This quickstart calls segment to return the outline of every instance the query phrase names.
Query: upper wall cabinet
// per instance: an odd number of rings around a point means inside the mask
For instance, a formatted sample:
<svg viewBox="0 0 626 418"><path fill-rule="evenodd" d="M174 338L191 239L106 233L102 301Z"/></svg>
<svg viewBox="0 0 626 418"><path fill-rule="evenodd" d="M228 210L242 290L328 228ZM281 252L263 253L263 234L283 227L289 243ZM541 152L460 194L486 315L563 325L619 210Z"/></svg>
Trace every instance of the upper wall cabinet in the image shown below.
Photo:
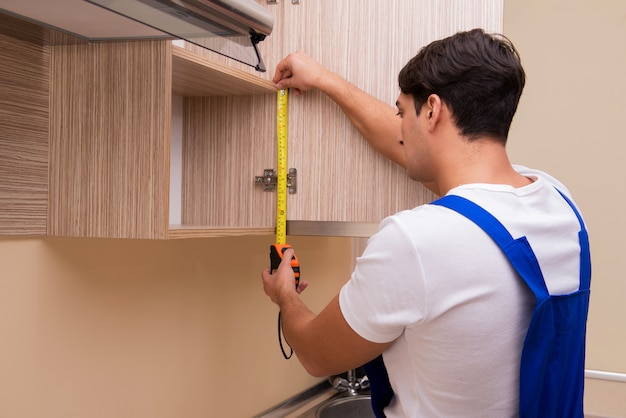
<svg viewBox="0 0 626 418"><path fill-rule="evenodd" d="M15 110L1 101L0 164L0 211L6 211L6 198L13 186L3 178L9 171L19 183L24 177L16 174L27 165L29 184L21 183L15 214L33 196L40 232L42 228L42 212L47 210L48 235L155 239L273 233L275 220L275 194L256 186L253 178L276 165L276 93L271 79L276 65L287 53L301 49L321 63L392 106L398 94L396 77L400 69L424 44L460 30L481 27L491 31L502 31L502 0L456 0L444 2L368 1L366 5L326 0L264 4L277 19L272 33L260 46L268 71L265 75L189 44L179 47L166 40L88 43L51 31L41 51L42 62L33 64L18 51L2 48L1 90L11 91L5 69L18 74L22 65L37 65L43 81L12 93L23 106L39 106L29 95L44 99L36 112L25 108L28 121L10 120ZM289 166L298 169L298 193L288 196L288 221L291 234L303 233L294 226L303 224L366 223L374 225L387 215L432 200L435 196L406 177L405 171L376 153L360 136L336 105L319 92L308 92L302 96L289 95ZM16 138L28 138L21 132L4 131L12 122L38 133L29 163L21 160L31 149L16 149ZM41 155L42 137L49 138L49 168ZM333 231L308 227L307 233L341 233ZM0 213L0 229L7 217ZM44 108L47 96L51 107ZM47 192L48 200L40 198Z"/></svg>
<svg viewBox="0 0 626 418"><path fill-rule="evenodd" d="M65 36L56 34L51 46L51 98L49 235L159 239L221 235L271 233L272 198L253 187L252 170L270 160L273 129L271 118L272 109L263 96L273 97L275 90L272 83L242 71L211 62L167 41L118 42L89 44L72 41ZM205 193L185 193L189 182L206 185ZM215 96L197 109L191 96ZM172 210L199 214L191 221L171 214ZM189 154L197 164L191 166L181 160L180 152ZM233 126L238 126L237 134L246 138L234 138ZM186 137L199 139L187 142Z"/></svg>

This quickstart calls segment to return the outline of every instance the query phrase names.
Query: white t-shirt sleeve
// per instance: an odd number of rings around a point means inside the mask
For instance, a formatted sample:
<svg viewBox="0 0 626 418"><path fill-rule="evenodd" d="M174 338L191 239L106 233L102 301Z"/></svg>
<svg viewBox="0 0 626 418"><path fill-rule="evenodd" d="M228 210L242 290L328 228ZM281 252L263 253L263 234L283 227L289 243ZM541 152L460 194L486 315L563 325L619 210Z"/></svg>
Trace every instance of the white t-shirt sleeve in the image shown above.
<svg viewBox="0 0 626 418"><path fill-rule="evenodd" d="M368 240L368 244L362 256L358 258L351 280L347 282L341 290L339 299L341 310L347 322L355 332L369 341L381 343L393 341L403 333L406 326L418 322L424 317L425 293L424 289L423 272L419 255L402 222L401 216L396 215L387 218L381 222L378 232Z"/></svg>

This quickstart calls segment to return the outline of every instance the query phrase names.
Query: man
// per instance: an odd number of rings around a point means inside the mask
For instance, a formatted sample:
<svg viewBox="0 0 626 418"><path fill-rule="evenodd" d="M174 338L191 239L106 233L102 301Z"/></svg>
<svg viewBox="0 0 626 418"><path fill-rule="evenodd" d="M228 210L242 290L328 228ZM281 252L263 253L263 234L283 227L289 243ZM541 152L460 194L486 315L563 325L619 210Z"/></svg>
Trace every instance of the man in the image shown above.
<svg viewBox="0 0 626 418"><path fill-rule="evenodd" d="M280 307L285 337L308 372L317 377L335 374L360 366L382 354L395 395L383 412L389 417L430 417L463 416L498 417L533 414L526 411L527 387L538 387L544 394L552 392L536 382L526 383L523 349L538 296L521 277L495 241L473 221L446 207L431 204L400 212L383 220L357 263L350 280L318 316L309 310L298 296L305 283L296 291L289 263L282 263L274 274L267 268L262 274L265 293ZM579 232L584 227L574 208L561 194L570 196L564 185L541 171L511 166L505 148L509 128L526 80L517 51L506 38L474 30L431 43L410 60L399 74L400 91L395 109L375 99L298 51L278 63L274 79L279 89L292 88L298 94L318 88L336 102L363 136L382 154L406 168L409 176L440 195L460 196L479 205L500 221L513 237L524 237L532 248L550 295L562 295L578 292L583 272ZM584 358L584 334L587 306L584 302L575 309L582 312L573 328L582 328L582 354ZM582 383L572 396L575 414L582 414ZM582 382L580 357L567 364ZM289 249L284 258L289 260L293 252Z"/></svg>

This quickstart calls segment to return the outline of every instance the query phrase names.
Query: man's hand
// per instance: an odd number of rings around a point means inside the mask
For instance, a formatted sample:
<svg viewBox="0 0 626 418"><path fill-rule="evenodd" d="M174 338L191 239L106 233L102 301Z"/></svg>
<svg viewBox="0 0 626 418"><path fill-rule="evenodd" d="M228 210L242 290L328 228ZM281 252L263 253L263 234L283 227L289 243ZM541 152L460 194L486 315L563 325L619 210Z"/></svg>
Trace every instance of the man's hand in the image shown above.
<svg viewBox="0 0 626 418"><path fill-rule="evenodd" d="M298 294L305 290L308 285L307 281L301 281L296 289L294 285L295 281L294 273L290 261L294 253L294 249L287 249L284 253L282 260L277 270L272 274L269 267L262 272L262 279L265 292L273 302L280 306L282 302L293 296Z"/></svg>
<svg viewBox="0 0 626 418"><path fill-rule="evenodd" d="M313 376L320 377L336 374L359 366L374 358L384 351L391 343L376 343L368 341L358 335L346 322L340 308L338 294L334 298L320 314L316 315L308 309L298 294L307 287L307 283L301 280L297 290L294 285L295 278L290 261L295 251L291 248L286 250L278 269L272 274L269 267L262 272L262 279L265 293L280 307L282 318L282 328L285 337L307 371Z"/></svg>
<svg viewBox="0 0 626 418"><path fill-rule="evenodd" d="M277 84L278 89L285 89L292 88L299 95L306 91L316 88L320 88L320 84L329 73L329 71L303 52L299 51L290 54L277 64L274 76L272 81Z"/></svg>

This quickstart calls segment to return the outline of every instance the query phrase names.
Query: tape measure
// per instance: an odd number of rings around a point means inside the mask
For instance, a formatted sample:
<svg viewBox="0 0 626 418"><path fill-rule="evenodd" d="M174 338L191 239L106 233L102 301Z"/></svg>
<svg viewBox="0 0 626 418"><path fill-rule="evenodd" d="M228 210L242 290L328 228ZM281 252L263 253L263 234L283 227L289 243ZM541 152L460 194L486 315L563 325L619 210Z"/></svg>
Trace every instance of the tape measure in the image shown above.
<svg viewBox="0 0 626 418"><path fill-rule="evenodd" d="M277 179L276 220L276 243L270 246L270 260L272 272L278 268L285 250L292 247L286 242L287 202L287 158L288 152L287 148L288 140L287 112L288 94L288 90L277 90ZM294 255L291 261L291 266L295 275L295 285L298 286L300 277L300 269L297 257Z"/></svg>
<svg viewBox="0 0 626 418"><path fill-rule="evenodd" d="M287 149L288 137L287 114L288 90L277 90L277 178L276 223L276 243L270 246L270 262L272 271L276 270L282 261L284 251L292 247L286 241L287 193ZM296 289L299 283L300 273L299 261L295 255L291 258L291 267L294 272ZM288 355L284 348L281 336L281 315L279 311L278 318L278 337L280 346L283 356L287 359L291 358L293 352L293 348Z"/></svg>
<svg viewBox="0 0 626 418"><path fill-rule="evenodd" d="M287 112L288 90L278 90L277 95L277 188L276 213L276 244L286 244L286 222L287 200L287 134Z"/></svg>

